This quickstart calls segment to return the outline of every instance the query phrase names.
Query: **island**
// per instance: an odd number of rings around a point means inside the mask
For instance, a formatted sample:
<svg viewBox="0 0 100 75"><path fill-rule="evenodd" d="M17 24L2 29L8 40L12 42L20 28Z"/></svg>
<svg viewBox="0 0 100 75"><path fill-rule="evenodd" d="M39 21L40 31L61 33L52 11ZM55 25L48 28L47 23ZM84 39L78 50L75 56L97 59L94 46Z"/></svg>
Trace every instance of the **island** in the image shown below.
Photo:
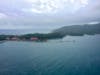
<svg viewBox="0 0 100 75"><path fill-rule="evenodd" d="M34 34L30 33L32 34L17 35L3 35L5 34L0 35L0 41L37 41L35 42L42 41L46 41L52 39L59 39L63 38L68 35L73 36L81 36L86 35L84 34L91 35L100 34L100 23L96 24L91 24L79 25L65 26L61 28L53 30L52 32L43 34L44 33L32 33Z"/></svg>

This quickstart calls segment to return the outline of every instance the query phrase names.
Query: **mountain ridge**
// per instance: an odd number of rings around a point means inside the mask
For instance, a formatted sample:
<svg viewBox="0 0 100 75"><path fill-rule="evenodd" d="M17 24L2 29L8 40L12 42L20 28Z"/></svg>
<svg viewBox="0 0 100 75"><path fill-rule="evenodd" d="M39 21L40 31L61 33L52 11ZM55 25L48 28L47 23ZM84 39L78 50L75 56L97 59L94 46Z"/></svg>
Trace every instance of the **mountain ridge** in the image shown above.
<svg viewBox="0 0 100 75"><path fill-rule="evenodd" d="M100 34L100 23L96 24L89 25L91 24L78 25L65 26L57 29L51 32L54 33L58 33L64 35L77 35L75 36L87 34L90 35L96 34Z"/></svg>

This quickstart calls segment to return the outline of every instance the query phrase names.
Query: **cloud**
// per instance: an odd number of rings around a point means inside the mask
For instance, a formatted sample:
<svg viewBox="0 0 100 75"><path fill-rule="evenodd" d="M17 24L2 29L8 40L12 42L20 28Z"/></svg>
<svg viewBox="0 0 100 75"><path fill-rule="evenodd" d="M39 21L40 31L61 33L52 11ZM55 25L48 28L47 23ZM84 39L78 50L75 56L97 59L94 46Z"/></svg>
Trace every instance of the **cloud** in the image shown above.
<svg viewBox="0 0 100 75"><path fill-rule="evenodd" d="M3 19L8 17L6 14L2 13L0 13L0 19Z"/></svg>
<svg viewBox="0 0 100 75"><path fill-rule="evenodd" d="M23 11L29 12L27 11L31 12L29 11L36 13L54 13L58 11L58 12L62 10L63 9L69 9L66 11L70 11L70 10L75 12L77 10L81 8L81 7L85 7L88 3L88 0L26 0L33 5L32 6L32 7L28 9L27 8L25 9L24 7Z"/></svg>
<svg viewBox="0 0 100 75"><path fill-rule="evenodd" d="M91 22L87 24L93 25L91 24L95 25L93 24L99 24L100 22L94 21L96 22Z"/></svg>

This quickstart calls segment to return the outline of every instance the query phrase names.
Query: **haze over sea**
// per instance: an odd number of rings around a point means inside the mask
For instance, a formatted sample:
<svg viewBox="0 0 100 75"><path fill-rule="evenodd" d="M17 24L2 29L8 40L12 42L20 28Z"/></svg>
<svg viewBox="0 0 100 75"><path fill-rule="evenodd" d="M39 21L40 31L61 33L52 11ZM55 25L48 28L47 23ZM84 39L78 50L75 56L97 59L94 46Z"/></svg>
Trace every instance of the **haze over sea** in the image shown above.
<svg viewBox="0 0 100 75"><path fill-rule="evenodd" d="M68 36L63 39L57 40L50 40L47 42L23 42L11 41L5 42L0 44L0 75L100 75L100 35L96 35L88 36L90 35L87 35L83 36Z"/></svg>
<svg viewBox="0 0 100 75"><path fill-rule="evenodd" d="M48 33L52 30L54 29L0 29L0 34L13 35L11 34L16 35L24 34L35 33Z"/></svg>

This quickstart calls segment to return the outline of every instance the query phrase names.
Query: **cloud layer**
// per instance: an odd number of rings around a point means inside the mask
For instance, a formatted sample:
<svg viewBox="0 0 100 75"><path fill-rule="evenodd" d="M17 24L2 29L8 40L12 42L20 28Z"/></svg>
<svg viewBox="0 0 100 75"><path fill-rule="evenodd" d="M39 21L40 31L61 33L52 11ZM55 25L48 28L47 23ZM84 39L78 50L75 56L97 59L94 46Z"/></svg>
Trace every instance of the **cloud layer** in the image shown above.
<svg viewBox="0 0 100 75"><path fill-rule="evenodd" d="M100 0L0 0L0 29L22 29L39 28L52 28L60 27L65 25L74 24L84 23L95 22L99 22L100 20Z"/></svg>

